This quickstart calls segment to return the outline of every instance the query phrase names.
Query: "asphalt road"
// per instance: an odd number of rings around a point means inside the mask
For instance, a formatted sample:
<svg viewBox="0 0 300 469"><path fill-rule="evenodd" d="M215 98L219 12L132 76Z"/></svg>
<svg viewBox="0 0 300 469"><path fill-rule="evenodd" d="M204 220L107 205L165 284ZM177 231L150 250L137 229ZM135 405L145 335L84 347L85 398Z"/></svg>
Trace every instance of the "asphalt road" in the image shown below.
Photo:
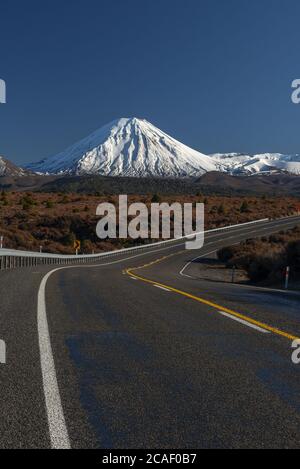
<svg viewBox="0 0 300 469"><path fill-rule="evenodd" d="M235 244L244 239L270 234L300 223L300 217L209 234L201 251L185 251L182 244L139 254L123 255L97 265L69 267L58 270L45 279L50 267L0 272L1 309L0 314L0 339L5 341L7 349L7 364L0 364L0 448L39 448L60 447L85 448L300 448L300 365L292 364L292 341L300 335L300 294L200 280L196 256L210 257L222 246ZM43 304L43 285L46 293Z"/></svg>

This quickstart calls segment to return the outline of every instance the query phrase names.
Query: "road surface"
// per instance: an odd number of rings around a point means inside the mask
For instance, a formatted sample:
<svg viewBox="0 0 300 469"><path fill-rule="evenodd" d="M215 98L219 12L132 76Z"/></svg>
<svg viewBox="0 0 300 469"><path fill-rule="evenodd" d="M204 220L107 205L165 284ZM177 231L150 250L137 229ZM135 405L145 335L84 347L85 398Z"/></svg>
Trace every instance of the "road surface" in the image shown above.
<svg viewBox="0 0 300 469"><path fill-rule="evenodd" d="M0 364L0 448L48 448L53 447L125 449L136 448L300 448L300 367L291 361L293 339L300 336L300 294L200 280L196 256L210 257L220 248L256 236L266 235L300 224L299 218L268 222L207 235L202 251L185 251L182 243L137 254L127 254L95 264L58 269L45 278L52 268L46 267L0 272L1 311L0 316L0 338L6 343L6 364Z"/></svg>

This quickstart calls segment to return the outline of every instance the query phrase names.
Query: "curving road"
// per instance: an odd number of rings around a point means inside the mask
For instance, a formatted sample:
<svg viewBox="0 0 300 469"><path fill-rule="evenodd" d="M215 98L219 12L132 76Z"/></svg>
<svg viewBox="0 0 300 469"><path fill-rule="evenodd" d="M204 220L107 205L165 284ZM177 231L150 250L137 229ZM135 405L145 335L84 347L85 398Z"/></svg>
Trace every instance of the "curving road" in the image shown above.
<svg viewBox="0 0 300 469"><path fill-rule="evenodd" d="M0 447L5 448L47 448L51 447L94 448L300 448L300 365L292 364L292 341L300 335L300 294L204 281L199 272L197 256L210 257L220 248L252 237L270 234L300 224L300 216L246 227L229 229L226 233L210 233L201 252L185 251L182 243L138 254L123 255L96 265L61 268L51 273L49 267L4 272L0 273L1 308L0 317L0 338L6 343L6 365L0 363Z"/></svg>

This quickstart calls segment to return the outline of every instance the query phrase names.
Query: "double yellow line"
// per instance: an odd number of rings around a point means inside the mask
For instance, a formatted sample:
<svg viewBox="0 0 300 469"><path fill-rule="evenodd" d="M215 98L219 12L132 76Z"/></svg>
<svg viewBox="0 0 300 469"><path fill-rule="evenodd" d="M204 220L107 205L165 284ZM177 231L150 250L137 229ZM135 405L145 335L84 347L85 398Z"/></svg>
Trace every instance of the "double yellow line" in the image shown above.
<svg viewBox="0 0 300 469"><path fill-rule="evenodd" d="M187 292L171 287L171 286L154 281L136 274L135 271L143 269L164 261L165 260L177 255L181 254L186 251L182 251L166 256L165 256L147 264L137 267L125 269L125 273L134 278L143 282L167 289L175 293L198 302L206 305L218 311L225 312L238 319L240 319L260 328L292 341L299 339L299 338L291 334L278 329L239 313L235 311L222 306L198 296L193 295Z"/></svg>

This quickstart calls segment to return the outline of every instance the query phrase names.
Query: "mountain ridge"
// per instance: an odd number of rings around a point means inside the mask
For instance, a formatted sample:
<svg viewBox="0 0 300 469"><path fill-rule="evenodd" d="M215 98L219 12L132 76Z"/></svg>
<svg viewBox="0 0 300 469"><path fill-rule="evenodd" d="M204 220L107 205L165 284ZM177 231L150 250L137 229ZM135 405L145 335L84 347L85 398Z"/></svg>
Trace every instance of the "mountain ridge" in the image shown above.
<svg viewBox="0 0 300 469"><path fill-rule="evenodd" d="M204 174L216 171L233 175L251 175L258 174L267 175L279 173L286 173L300 175L300 154L290 155L278 153L259 153L255 154L239 153L216 153L207 155L189 147L170 136L153 125L146 120L133 117L117 119L102 127L58 154L30 164L24 168L39 174L68 175L76 176L91 175L126 177L161 177L166 178L199 177Z"/></svg>
<svg viewBox="0 0 300 469"><path fill-rule="evenodd" d="M256 154L238 153L218 153L210 155L216 163L216 167L218 171L236 175L271 174L275 172L284 172L292 174L300 175L300 154L291 155L276 153L260 153Z"/></svg>
<svg viewBox="0 0 300 469"><path fill-rule="evenodd" d="M30 174L30 171L29 171L18 166L13 163L2 156L0 156L0 176L25 176Z"/></svg>

